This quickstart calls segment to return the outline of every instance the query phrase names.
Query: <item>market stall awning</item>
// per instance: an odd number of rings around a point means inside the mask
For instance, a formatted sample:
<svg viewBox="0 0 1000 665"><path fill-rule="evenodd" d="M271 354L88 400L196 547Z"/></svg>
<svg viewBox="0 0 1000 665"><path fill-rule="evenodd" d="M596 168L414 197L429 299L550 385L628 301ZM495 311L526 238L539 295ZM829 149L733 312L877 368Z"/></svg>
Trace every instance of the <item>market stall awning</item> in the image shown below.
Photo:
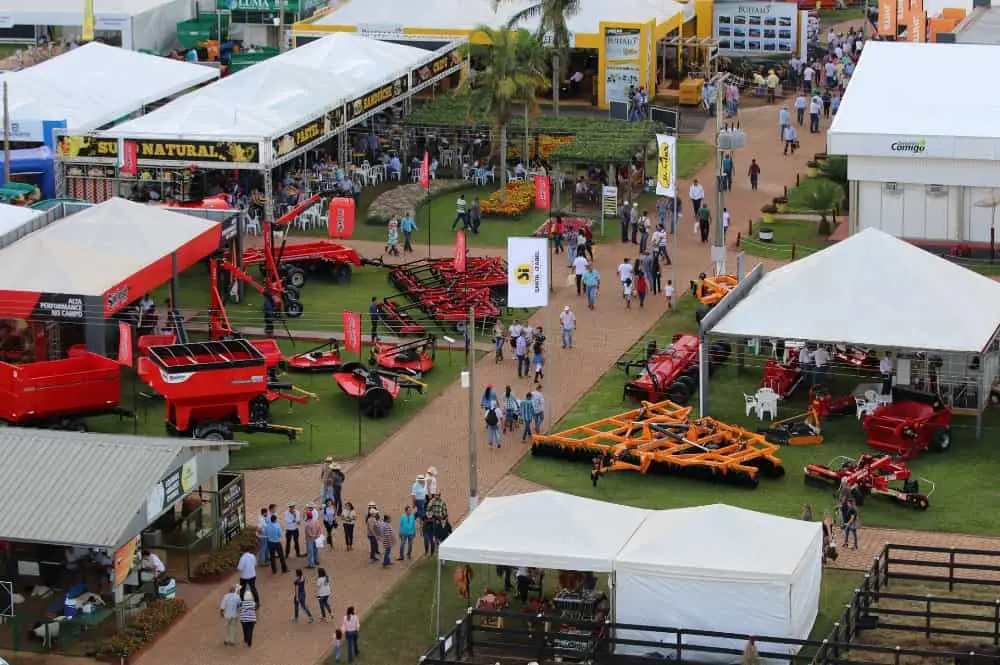
<svg viewBox="0 0 1000 665"><path fill-rule="evenodd" d="M821 251L765 274L743 299L710 328L709 334L853 344L858 346L979 353L989 345L1000 325L1000 283L871 227Z"/></svg>
<svg viewBox="0 0 1000 665"><path fill-rule="evenodd" d="M32 316L77 319L112 315L171 278L175 256L177 270L182 271L218 249L221 238L220 224L158 207L113 198L103 203L45 226L0 251L0 317L27 318ZM94 299L91 305L85 299Z"/></svg>
<svg viewBox="0 0 1000 665"><path fill-rule="evenodd" d="M28 68L7 74L4 78L8 86L8 105L12 124L16 125L15 139L23 141L45 141L41 128L43 121L65 121L67 133L83 133L93 131L142 110L145 105L161 100L217 78L219 71L214 68L122 49L98 43L90 43Z"/></svg>
<svg viewBox="0 0 1000 665"><path fill-rule="evenodd" d="M440 546L439 555L442 560L462 563L519 566L549 569L604 573L613 571L613 559L644 521L649 511L575 496L549 490L487 499L468 516Z"/></svg>
<svg viewBox="0 0 1000 665"><path fill-rule="evenodd" d="M228 462L228 449L244 444L228 442L201 442L192 440L67 432L9 427L0 429L0 485L4 490L4 508L0 513L0 540L21 541L84 547L115 548L134 536L163 510L169 502L194 489L190 484L218 473ZM163 481L172 479L184 467L188 478L181 480L180 487L162 487ZM188 460L193 456L198 460L193 464Z"/></svg>

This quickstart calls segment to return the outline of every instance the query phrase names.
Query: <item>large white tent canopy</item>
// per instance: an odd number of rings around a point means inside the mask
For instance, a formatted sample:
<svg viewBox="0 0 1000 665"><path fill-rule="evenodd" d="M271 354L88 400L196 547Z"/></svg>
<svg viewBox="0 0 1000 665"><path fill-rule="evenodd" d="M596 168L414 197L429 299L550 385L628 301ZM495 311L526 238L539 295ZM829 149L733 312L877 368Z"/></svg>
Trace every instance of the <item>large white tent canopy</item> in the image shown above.
<svg viewBox="0 0 1000 665"><path fill-rule="evenodd" d="M143 109L145 105L158 101L218 78L218 69L136 52L97 43L90 43L28 68L7 74L4 78L8 86L8 107L12 124L18 125L18 140L45 141L41 128L43 121L65 121L67 133L83 133L92 131Z"/></svg>
<svg viewBox="0 0 1000 665"><path fill-rule="evenodd" d="M549 490L487 499L440 545L439 555L442 560L466 563L533 567L537 568L607 573L612 571L615 557L624 544L629 540L650 513L646 510L578 497Z"/></svg>
<svg viewBox="0 0 1000 665"><path fill-rule="evenodd" d="M36 209L5 204L0 204L0 249L10 243L15 239L20 237L26 232L25 227L30 226L33 221L41 217L44 213Z"/></svg>
<svg viewBox="0 0 1000 665"><path fill-rule="evenodd" d="M903 349L971 353L981 353L993 339L1000 324L1000 283L871 227L814 254L765 274L749 293L707 331L712 334L748 337L791 339Z"/></svg>
<svg viewBox="0 0 1000 665"><path fill-rule="evenodd" d="M345 103L401 76L433 58L433 53L421 49L373 40L346 33L338 33L310 43L260 63L174 101L149 114L121 124L108 131L107 135L141 139L172 138L214 140L226 139L233 140L269 141Z"/></svg>

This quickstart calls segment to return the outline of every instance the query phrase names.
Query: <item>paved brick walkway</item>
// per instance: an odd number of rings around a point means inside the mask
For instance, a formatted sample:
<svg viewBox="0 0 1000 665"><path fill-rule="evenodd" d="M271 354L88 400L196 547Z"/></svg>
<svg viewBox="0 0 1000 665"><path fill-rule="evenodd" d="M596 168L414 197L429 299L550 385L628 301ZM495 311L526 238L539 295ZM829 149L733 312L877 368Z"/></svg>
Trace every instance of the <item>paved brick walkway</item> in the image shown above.
<svg viewBox="0 0 1000 665"><path fill-rule="evenodd" d="M466 512L469 491L466 417L468 394L456 384L430 403L396 434L348 471L345 497L361 509L372 499L395 517L406 502L414 476L432 466L439 468L439 482L454 522ZM262 572L258 581L262 604L253 650L223 647L218 605L225 583L188 612L184 619L138 658L141 665L313 665L328 653L331 630L314 625L288 623L291 615L291 577ZM565 287L565 272L556 272L550 329L554 329L556 313L566 304L573 306L579 319L575 350L561 352L556 339L548 359L545 386L549 418L559 419L623 352L639 340L663 312L659 298L644 310L626 311L617 293L615 268L625 254L634 256L633 245L620 245L615 239L616 227L608 226L608 237L597 246L596 263L605 281L596 312L590 312L572 288ZM750 110L740 118L749 135L749 147L737 156L737 181L726 202L733 215L732 241L737 229L758 216L759 207L791 183L814 153L825 150L822 135L802 135L803 149L794 157L782 158L778 136L776 107ZM369 567L362 543L356 552L326 551L321 558L334 580L333 608L339 618L348 604L354 605L362 616L405 575L406 564L384 570ZM250 471L247 475L248 514L255 516L260 506L295 499L301 504L318 496L317 468ZM711 265L708 247L699 243L692 232L693 217L688 207L681 222L676 245L671 246L675 269L663 276L681 286ZM487 450L479 438L479 475L481 497L504 478L528 448L513 437L498 451ZM511 361L497 366L490 357L476 366L476 401L486 382L501 388L513 383L521 393L533 385L517 378ZM756 156L762 168L761 191L751 193L746 172L751 156ZM698 176L710 194L714 191L714 167L709 163ZM376 248L378 243L351 243L363 252ZM452 247L436 247L435 254L451 256ZM539 313L531 323L545 325L545 313ZM680 183L685 200L689 182Z"/></svg>

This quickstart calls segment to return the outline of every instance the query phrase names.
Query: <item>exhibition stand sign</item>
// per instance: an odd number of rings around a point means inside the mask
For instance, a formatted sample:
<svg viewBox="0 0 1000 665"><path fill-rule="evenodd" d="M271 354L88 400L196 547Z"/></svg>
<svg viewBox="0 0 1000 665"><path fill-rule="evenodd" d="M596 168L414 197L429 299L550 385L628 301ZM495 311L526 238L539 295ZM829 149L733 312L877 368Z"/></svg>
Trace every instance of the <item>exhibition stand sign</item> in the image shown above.
<svg viewBox="0 0 1000 665"><path fill-rule="evenodd" d="M216 168L221 164L257 168L260 161L259 144L254 142L225 141L164 140L102 138L90 136L60 136L57 143L59 157L66 162L89 160L118 160L120 143L135 143L139 166L166 165L172 163L183 166L194 166Z"/></svg>
<svg viewBox="0 0 1000 665"><path fill-rule="evenodd" d="M277 160L320 139L331 138L342 130L344 126L344 111L343 107L338 107L298 127L292 131L272 141L273 158Z"/></svg>
<svg viewBox="0 0 1000 665"><path fill-rule="evenodd" d="M629 101L629 90L645 87L650 90L654 90L655 64L653 55L655 20L647 23L615 24L602 22L599 55L598 95L601 108L607 108L611 101Z"/></svg>
<svg viewBox="0 0 1000 665"><path fill-rule="evenodd" d="M759 57L765 55L791 57L798 53L798 22L799 16L797 4L788 2L717 2L714 6L714 36L718 43L719 55L731 57Z"/></svg>

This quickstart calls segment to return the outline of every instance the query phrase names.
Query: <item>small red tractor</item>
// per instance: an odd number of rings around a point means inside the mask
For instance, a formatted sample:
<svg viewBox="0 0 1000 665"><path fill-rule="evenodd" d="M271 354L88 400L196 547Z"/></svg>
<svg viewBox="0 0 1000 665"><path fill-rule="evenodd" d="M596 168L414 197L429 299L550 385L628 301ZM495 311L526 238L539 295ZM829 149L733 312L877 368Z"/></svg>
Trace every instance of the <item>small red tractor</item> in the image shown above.
<svg viewBox="0 0 1000 665"><path fill-rule="evenodd" d="M404 389L423 393L427 386L409 373L393 371L380 367L365 367L361 362L351 362L343 365L332 375L340 388L347 395L359 400L358 407L362 414L375 419L387 416L392 409L395 400Z"/></svg>
<svg viewBox="0 0 1000 665"><path fill-rule="evenodd" d="M893 390L893 402L878 408L871 414L863 417L862 424L867 436L868 445L872 448L898 456L904 459L911 459L928 449L934 452L943 452L950 448L951 442L950 420L953 409L944 405L937 395L898 388Z"/></svg>
<svg viewBox="0 0 1000 665"><path fill-rule="evenodd" d="M652 339L647 346L643 357L619 360L617 364L628 373L635 368L641 368L639 374L633 379L626 380L624 387L624 397L635 403L668 401L685 406L698 388L699 374L699 338L695 335L681 333L674 336L670 345L659 350ZM720 341L709 345L709 366L711 371L727 359L732 351L728 342Z"/></svg>
<svg viewBox="0 0 1000 665"><path fill-rule="evenodd" d="M926 510L929 505L929 498L935 490L935 483L924 478L915 479L905 462L889 455L879 456L864 454L858 458L840 457L834 459L828 465L810 464L805 467L805 484L822 487L834 486L839 489L843 484L850 488L852 498L861 506L869 495L885 496L920 510ZM931 488L926 494L921 493L920 481ZM902 480L902 487L894 487L890 484Z"/></svg>
<svg viewBox="0 0 1000 665"><path fill-rule="evenodd" d="M840 417L854 413L856 408L855 398L851 395L837 398L832 397L828 388L822 385L813 385L809 392L809 408L805 412L772 423L769 427L758 429L758 433L764 435L768 441L776 444L797 446L819 444L824 441L821 424L823 420L833 417Z"/></svg>

